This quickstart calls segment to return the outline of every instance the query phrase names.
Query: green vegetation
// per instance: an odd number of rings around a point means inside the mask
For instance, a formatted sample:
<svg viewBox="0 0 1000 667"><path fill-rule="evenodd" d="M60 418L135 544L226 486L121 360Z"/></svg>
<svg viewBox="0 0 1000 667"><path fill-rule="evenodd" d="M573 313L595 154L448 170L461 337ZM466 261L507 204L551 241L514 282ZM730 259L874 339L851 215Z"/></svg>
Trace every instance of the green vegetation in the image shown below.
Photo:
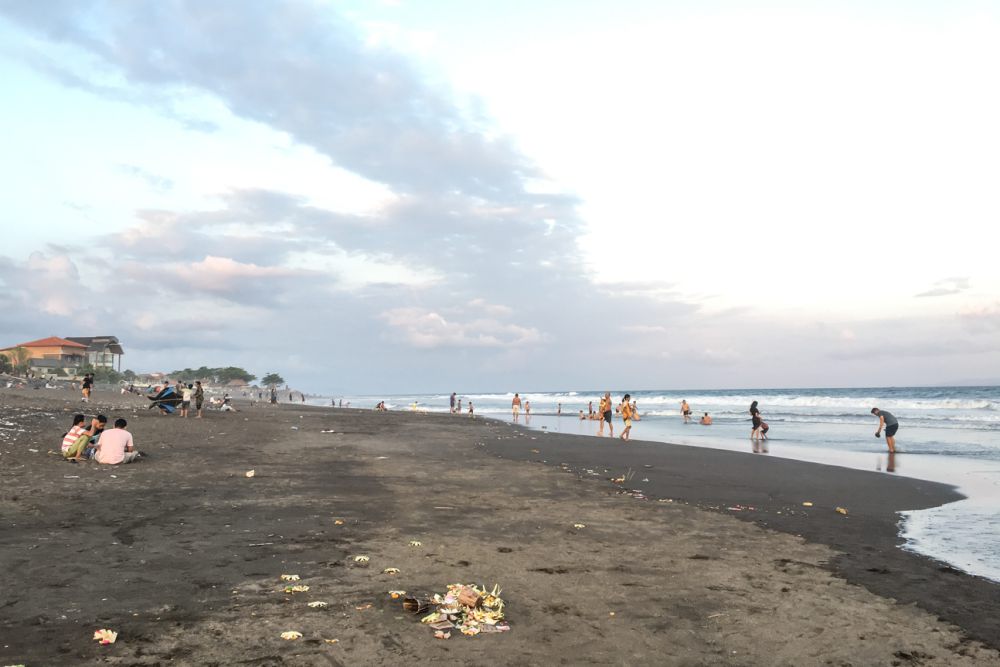
<svg viewBox="0 0 1000 667"><path fill-rule="evenodd" d="M279 374L275 373L267 373L262 380L262 384L266 386L277 386L284 385L285 381Z"/></svg>
<svg viewBox="0 0 1000 667"><path fill-rule="evenodd" d="M6 355L0 354L0 373L10 373L12 370L12 366L10 361Z"/></svg>
<svg viewBox="0 0 1000 667"><path fill-rule="evenodd" d="M130 382L134 382L137 376L135 372L127 368L123 373L123 380Z"/></svg>
<svg viewBox="0 0 1000 667"><path fill-rule="evenodd" d="M215 384L225 384L234 380L241 380L249 383L255 380L256 376L239 367L210 368L203 366L197 369L186 368L182 370L176 370L169 374L169 378L185 382L192 382L196 380L206 381Z"/></svg>
<svg viewBox="0 0 1000 667"><path fill-rule="evenodd" d="M29 363L31 358L31 354L28 349L21 347L16 347L8 353L11 369L15 374L26 374L29 367Z"/></svg>
<svg viewBox="0 0 1000 667"><path fill-rule="evenodd" d="M96 368L88 364L78 368L78 375L82 376L88 373L93 374L95 382L103 384L117 384L122 380L123 375L111 368L103 367Z"/></svg>

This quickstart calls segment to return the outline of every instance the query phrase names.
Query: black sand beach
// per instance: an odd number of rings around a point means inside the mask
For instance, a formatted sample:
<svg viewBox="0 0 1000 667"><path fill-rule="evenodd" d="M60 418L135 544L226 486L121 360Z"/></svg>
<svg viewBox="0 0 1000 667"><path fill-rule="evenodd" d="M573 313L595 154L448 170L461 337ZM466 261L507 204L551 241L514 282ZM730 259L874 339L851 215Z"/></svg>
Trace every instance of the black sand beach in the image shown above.
<svg viewBox="0 0 1000 667"><path fill-rule="evenodd" d="M5 424L0 449L0 665L375 665L425 662L429 664L926 665L998 664L998 586L896 549L895 510L937 504L957 497L948 487L862 472L718 451L528 433L493 421L452 416L321 409L298 406L260 407L188 421L146 412L144 399L100 395L87 411L126 416L140 449L152 455L138 464L111 468L63 462L52 453L80 403L70 393L0 390L0 416ZM502 586L512 632L440 641L388 596L387 591L439 592L455 581ZM280 574L298 573L309 592L285 594ZM90 638L98 627L119 631L117 643L102 647ZM635 475L624 485L605 482L631 468ZM641 488L649 501L618 493L623 488ZM303 632L298 641L279 638L286 629ZM353 562L358 553L371 557L366 568ZM327 601L326 609L309 608L308 601Z"/></svg>

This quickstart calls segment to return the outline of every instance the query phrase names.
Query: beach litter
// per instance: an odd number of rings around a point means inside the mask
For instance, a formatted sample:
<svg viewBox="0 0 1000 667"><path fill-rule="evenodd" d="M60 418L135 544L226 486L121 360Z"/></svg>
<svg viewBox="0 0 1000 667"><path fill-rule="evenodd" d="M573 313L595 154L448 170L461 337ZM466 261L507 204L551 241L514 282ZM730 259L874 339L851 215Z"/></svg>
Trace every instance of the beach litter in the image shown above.
<svg viewBox="0 0 1000 667"><path fill-rule="evenodd" d="M300 581L300 576L296 574L282 574L280 577L282 581Z"/></svg>
<svg viewBox="0 0 1000 667"><path fill-rule="evenodd" d="M307 603L310 608L319 609L326 608L328 607L328 603L324 601L315 601Z"/></svg>
<svg viewBox="0 0 1000 667"><path fill-rule="evenodd" d="M806 501L802 503L803 506L808 507L812 507L813 505L813 503L809 501Z"/></svg>
<svg viewBox="0 0 1000 667"><path fill-rule="evenodd" d="M293 593L306 592L310 590L310 587L307 585L288 585L283 588L285 593Z"/></svg>
<svg viewBox="0 0 1000 667"><path fill-rule="evenodd" d="M324 642L328 644L335 644L339 643L339 639L324 639Z"/></svg>
<svg viewBox="0 0 1000 667"><path fill-rule="evenodd" d="M99 629L94 632L93 639L103 645L114 644L119 633L109 629Z"/></svg>
<svg viewBox="0 0 1000 667"><path fill-rule="evenodd" d="M245 473L245 477L249 478L253 478L255 475L255 470L250 470Z"/></svg>
<svg viewBox="0 0 1000 667"><path fill-rule="evenodd" d="M456 628L465 636L475 636L481 633L496 633L509 631L510 627L504 617L504 600L500 597L501 589L497 584L490 590L471 584L456 584L448 585L446 594L435 594L429 599L419 599L415 597L406 597L403 602L403 609L412 613L424 613L433 607L433 611L421 618L421 623L426 624L436 631L435 637L447 639L450 635L449 629Z"/></svg>
<svg viewBox="0 0 1000 667"><path fill-rule="evenodd" d="M281 633L281 638L285 640L295 640L300 638L303 636L301 632L295 631L286 631Z"/></svg>
<svg viewBox="0 0 1000 667"><path fill-rule="evenodd" d="M409 541L409 546L412 547L420 547L422 546L422 542L416 540L413 540Z"/></svg>
<svg viewBox="0 0 1000 667"><path fill-rule="evenodd" d="M383 574L392 575L398 574L400 573L400 569L398 568L392 567L388 567L383 570Z"/></svg>
<svg viewBox="0 0 1000 667"><path fill-rule="evenodd" d="M343 525L344 523L344 521L340 519L333 520L335 525Z"/></svg>
<svg viewBox="0 0 1000 667"><path fill-rule="evenodd" d="M581 529L586 528L586 525L582 523L576 523L572 525L574 526L573 527L577 529Z"/></svg>
<svg viewBox="0 0 1000 667"><path fill-rule="evenodd" d="M357 555L353 557L353 561L358 564L366 564L370 562L370 557L366 555Z"/></svg>
<svg viewBox="0 0 1000 667"><path fill-rule="evenodd" d="M848 510L845 508L841 507L837 506L839 507L836 507L835 511L843 515L848 515Z"/></svg>
<svg viewBox="0 0 1000 667"><path fill-rule="evenodd" d="M397 599L406 595L406 591L400 590L392 590L387 592L392 599Z"/></svg>

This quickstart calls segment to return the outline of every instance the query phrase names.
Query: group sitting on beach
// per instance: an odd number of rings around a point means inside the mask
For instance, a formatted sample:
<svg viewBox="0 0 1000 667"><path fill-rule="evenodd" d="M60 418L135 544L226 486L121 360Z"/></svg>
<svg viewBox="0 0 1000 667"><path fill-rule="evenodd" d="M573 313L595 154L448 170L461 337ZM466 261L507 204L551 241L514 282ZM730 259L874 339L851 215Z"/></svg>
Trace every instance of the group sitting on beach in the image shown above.
<svg viewBox="0 0 1000 667"><path fill-rule="evenodd" d="M106 429L108 418L103 415L98 415L92 419L89 425L85 425L86 417L80 413L74 416L72 428L63 436L61 448L63 456L66 460L74 463L91 459L102 464L114 465L124 463L130 463L138 459L141 455L135 448L131 433L126 430L127 421L121 417L115 420L113 428Z"/></svg>

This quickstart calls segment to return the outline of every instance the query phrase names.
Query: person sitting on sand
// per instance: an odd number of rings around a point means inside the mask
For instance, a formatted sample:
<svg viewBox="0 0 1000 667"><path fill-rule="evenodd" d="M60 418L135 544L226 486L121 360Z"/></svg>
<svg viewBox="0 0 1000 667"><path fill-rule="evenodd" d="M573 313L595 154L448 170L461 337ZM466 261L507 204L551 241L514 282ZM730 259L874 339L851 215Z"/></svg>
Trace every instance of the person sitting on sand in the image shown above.
<svg viewBox="0 0 1000 667"><path fill-rule="evenodd" d="M712 423L712 419L709 414L708 412L705 412L703 416L700 420L700 424L705 425L711 425Z"/></svg>
<svg viewBox="0 0 1000 667"><path fill-rule="evenodd" d="M124 418L118 418L114 423L114 428L103 433L98 443L95 458L98 463L111 465L134 462L141 454L135 450L132 435L126 430L127 422Z"/></svg>
<svg viewBox="0 0 1000 667"><path fill-rule="evenodd" d="M61 448L63 456L68 460L77 462L87 457L92 438L102 433L108 419L102 415L93 418L89 426L85 426L85 415L79 414L74 416L73 426L64 436Z"/></svg>
<svg viewBox="0 0 1000 667"><path fill-rule="evenodd" d="M226 393L223 397L222 402L219 408L220 411L238 411L232 404L230 396Z"/></svg>

